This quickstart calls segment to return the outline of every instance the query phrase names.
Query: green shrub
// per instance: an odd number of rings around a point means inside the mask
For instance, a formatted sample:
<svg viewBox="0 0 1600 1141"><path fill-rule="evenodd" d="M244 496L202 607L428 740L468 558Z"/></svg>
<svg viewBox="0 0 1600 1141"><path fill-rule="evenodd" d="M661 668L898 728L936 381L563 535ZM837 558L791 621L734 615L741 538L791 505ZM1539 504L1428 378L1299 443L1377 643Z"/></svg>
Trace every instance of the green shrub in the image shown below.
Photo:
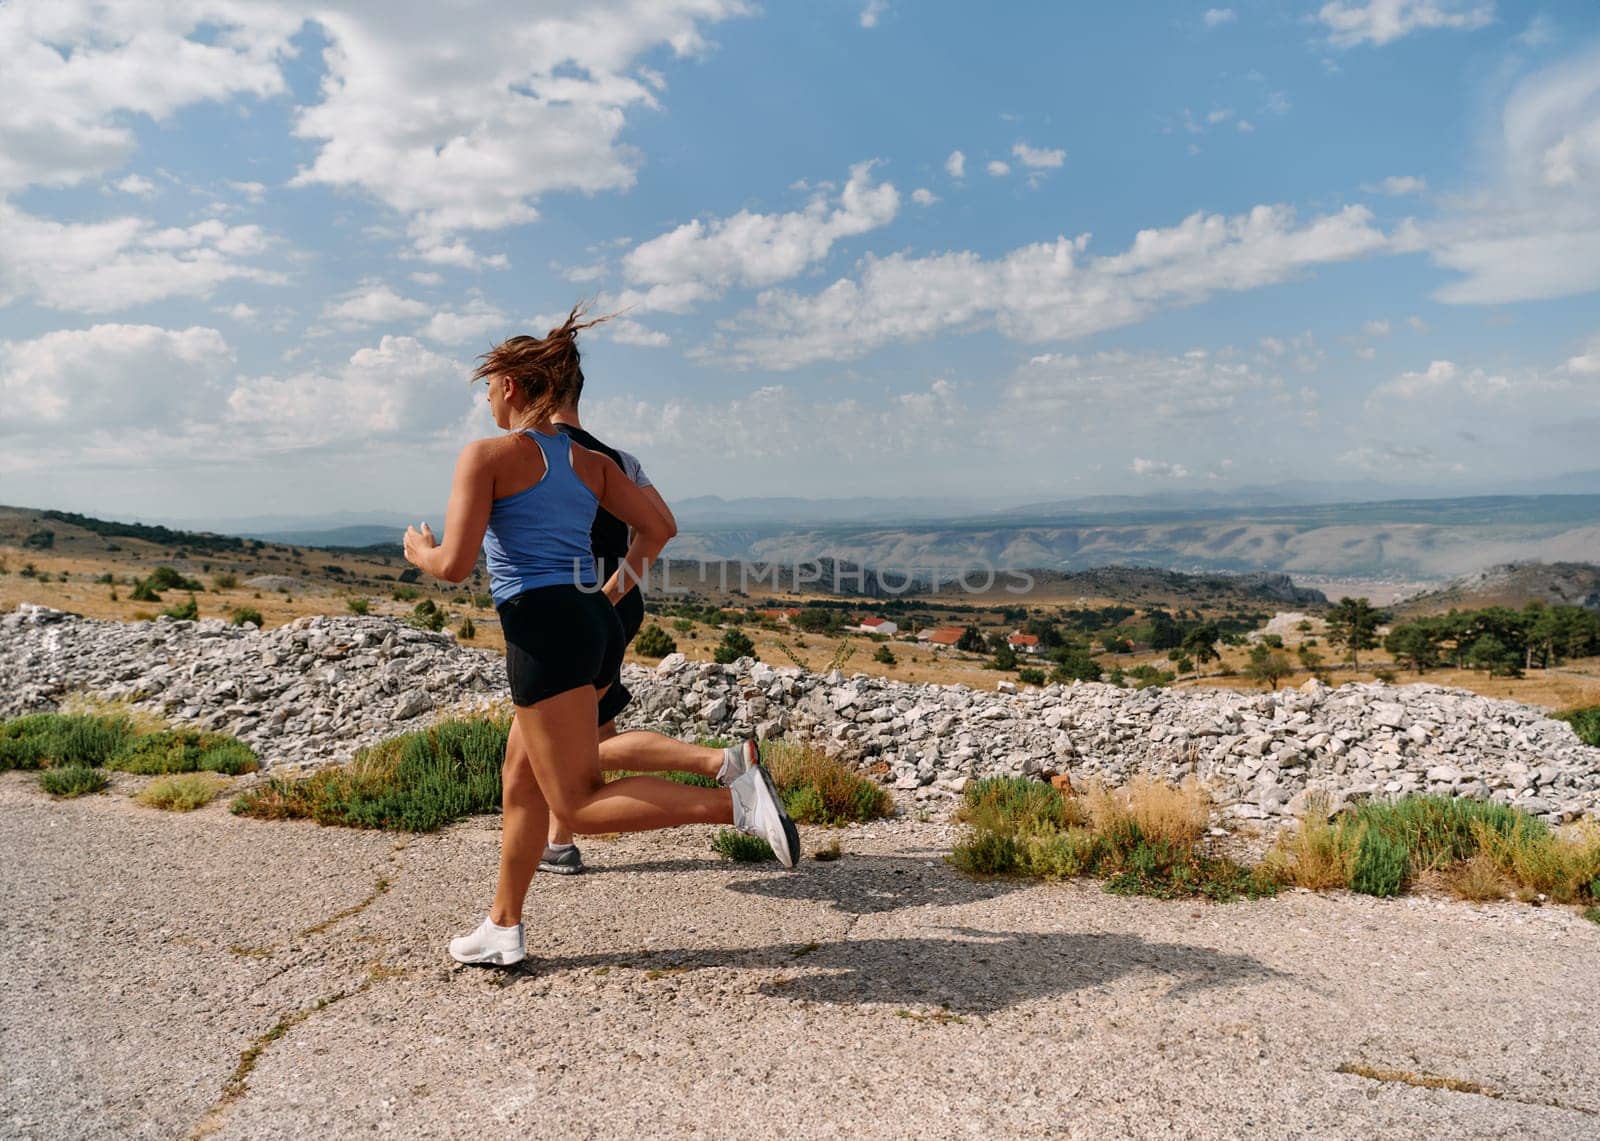
<svg viewBox="0 0 1600 1141"><path fill-rule="evenodd" d="M1350 886L1354 892L1380 897L1392 897L1400 894L1407 882L1410 854L1404 842L1376 829L1368 829L1362 836L1358 846Z"/></svg>
<svg viewBox="0 0 1600 1141"><path fill-rule="evenodd" d="M676 641L658 624L652 623L640 631L633 644L635 651L642 656L659 659L677 651Z"/></svg>
<svg viewBox="0 0 1600 1141"><path fill-rule="evenodd" d="M471 640L475 639L476 631L475 625L469 615L462 618L457 629L456 635L459 640Z"/></svg>
<svg viewBox="0 0 1600 1141"><path fill-rule="evenodd" d="M253 623L259 628L264 626L264 618L260 611L253 607L234 607L230 612L230 621L233 625L242 626L248 623Z"/></svg>
<svg viewBox="0 0 1600 1141"><path fill-rule="evenodd" d="M834 826L883 818L893 813L893 801L888 791L874 781L855 772L841 762L815 749L779 741L765 743L762 752L762 763L770 774L791 817L799 824Z"/></svg>
<svg viewBox="0 0 1600 1141"><path fill-rule="evenodd" d="M711 845L712 849L724 857L733 861L750 863L774 860L775 856L767 841L759 837L745 834L730 828L722 828L714 835Z"/></svg>
<svg viewBox="0 0 1600 1141"><path fill-rule="evenodd" d="M72 798L105 790L109 782L104 772L100 769L78 764L70 764L47 769L39 774L39 786L51 796L59 798Z"/></svg>
<svg viewBox="0 0 1600 1141"><path fill-rule="evenodd" d="M196 621L199 617L199 610L195 597L191 594L186 602L172 605L163 610L162 614L175 620Z"/></svg>
<svg viewBox="0 0 1600 1141"><path fill-rule="evenodd" d="M134 731L126 718L76 714L33 714L0 723L0 769L35 769L62 766L98 767L104 765L121 750Z"/></svg>
<svg viewBox="0 0 1600 1141"><path fill-rule="evenodd" d="M461 719L441 723L426 730L395 737L361 751L347 768L328 769L299 780L275 779L236 798L231 809L237 814L269 819L308 818L323 824L417 832L433 831L465 816L496 810L500 805L501 769L509 728L509 720Z"/></svg>
<svg viewBox="0 0 1600 1141"><path fill-rule="evenodd" d="M405 602L414 600L420 597L420 592L417 588L407 585L403 585L394 589L393 594L394 601Z"/></svg>
<svg viewBox="0 0 1600 1141"><path fill-rule="evenodd" d="M370 603L368 599L364 598L347 598L346 603L348 611L352 614L360 616L364 616L368 614L370 610Z"/></svg>
<svg viewBox="0 0 1600 1141"><path fill-rule="evenodd" d="M1011 873L1018 870L1017 845L1014 837L980 829L971 837L954 844L951 855L951 862L960 869L976 875L999 875Z"/></svg>
<svg viewBox="0 0 1600 1141"><path fill-rule="evenodd" d="M219 591L237 589L239 582L237 574L230 572L219 572L213 576L213 590Z"/></svg>
<svg viewBox="0 0 1600 1141"><path fill-rule="evenodd" d="M413 612L408 621L413 625L422 629L436 632L443 629L448 616L444 610L440 608L430 599L424 599L413 608Z"/></svg>
<svg viewBox="0 0 1600 1141"><path fill-rule="evenodd" d="M730 664L742 658L757 656L754 644L748 636L738 629L730 629L725 632L721 641L714 651L714 660L720 664Z"/></svg>
<svg viewBox="0 0 1600 1141"><path fill-rule="evenodd" d="M1592 747L1600 747L1600 705L1585 707L1576 707L1553 714L1558 719L1566 721L1572 726L1574 732L1582 742Z"/></svg>
<svg viewBox="0 0 1600 1141"><path fill-rule="evenodd" d="M162 778L152 782L134 797L137 802L146 806L169 811L187 812L198 808L210 802L225 785L214 776L189 773Z"/></svg>
<svg viewBox="0 0 1600 1141"><path fill-rule="evenodd" d="M897 664L897 659L892 650L886 643L878 646L873 655L873 660L881 664L889 665L893 665Z"/></svg>
<svg viewBox="0 0 1600 1141"><path fill-rule="evenodd" d="M1018 678L1020 682L1026 685L1043 686L1046 681L1046 675L1042 669L1031 667L1024 667L1018 671Z"/></svg>
<svg viewBox="0 0 1600 1141"><path fill-rule="evenodd" d="M138 602L157 602L162 601L160 594L153 589L147 580L142 580L136 583L129 596L130 600Z"/></svg>
<svg viewBox="0 0 1600 1141"><path fill-rule="evenodd" d="M197 580L186 578L172 567L163 565L155 568L145 581L154 591L172 590L203 591L204 585Z"/></svg>
<svg viewBox="0 0 1600 1141"><path fill-rule="evenodd" d="M235 775L255 771L258 767L257 757L249 747L232 736L189 729L172 729L143 734L133 738L107 763L110 768L137 774L154 775L203 771Z"/></svg>

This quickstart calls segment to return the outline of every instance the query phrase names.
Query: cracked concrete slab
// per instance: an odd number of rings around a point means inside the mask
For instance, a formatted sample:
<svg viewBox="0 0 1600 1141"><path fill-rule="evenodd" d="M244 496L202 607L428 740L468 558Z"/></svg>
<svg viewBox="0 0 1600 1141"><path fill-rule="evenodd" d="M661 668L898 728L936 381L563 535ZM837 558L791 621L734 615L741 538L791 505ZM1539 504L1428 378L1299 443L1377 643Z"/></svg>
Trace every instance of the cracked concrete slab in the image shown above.
<svg viewBox="0 0 1600 1141"><path fill-rule="evenodd" d="M492 817L419 838L232 818L220 804L180 817L140 808L117 794L59 803L43 798L22 774L0 776L0 944L8 984L0 990L0 1133L23 1137L465 1136L489 1129L535 1136L845 1136L1287 1137L1314 1134L1582 1137L1600 1132L1600 1030L1581 1005L1600 981L1600 928L1563 909L1301 894L1226 906L1115 898L1089 883L970 882L943 864L949 829L906 821L842 831L844 858L785 871L717 861L706 828L585 843L592 875L536 878L528 912L531 959L511 972L456 967L443 944L479 919L493 876L499 835Z"/></svg>

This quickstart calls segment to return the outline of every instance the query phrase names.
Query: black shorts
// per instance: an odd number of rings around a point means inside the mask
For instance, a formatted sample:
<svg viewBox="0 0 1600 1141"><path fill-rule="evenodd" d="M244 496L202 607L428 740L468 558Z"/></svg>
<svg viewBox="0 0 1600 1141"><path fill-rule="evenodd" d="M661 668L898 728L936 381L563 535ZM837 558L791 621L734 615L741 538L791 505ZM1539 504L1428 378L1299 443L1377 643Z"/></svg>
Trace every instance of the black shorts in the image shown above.
<svg viewBox="0 0 1600 1141"><path fill-rule="evenodd" d="M570 583L526 590L498 606L505 638L507 671L513 702L518 706L527 706L582 686L604 687L618 677L626 643L616 609L600 592L586 593Z"/></svg>
<svg viewBox="0 0 1600 1141"><path fill-rule="evenodd" d="M637 634L642 625L645 609L641 592L637 587L629 591L615 607L624 634L623 643L624 651ZM617 660L617 669L609 689L600 696L597 723L603 726L616 718L632 699L632 695L619 678L623 655L619 654Z"/></svg>

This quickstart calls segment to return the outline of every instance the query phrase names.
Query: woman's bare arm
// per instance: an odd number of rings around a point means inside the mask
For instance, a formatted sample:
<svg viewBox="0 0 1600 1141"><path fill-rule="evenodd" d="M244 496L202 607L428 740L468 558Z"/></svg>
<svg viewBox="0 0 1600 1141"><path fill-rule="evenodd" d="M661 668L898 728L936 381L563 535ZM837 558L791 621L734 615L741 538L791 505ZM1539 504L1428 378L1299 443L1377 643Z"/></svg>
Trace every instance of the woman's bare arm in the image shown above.
<svg viewBox="0 0 1600 1141"><path fill-rule="evenodd" d="M605 585L606 596L615 603L637 584L643 582L648 566L675 532L675 527L669 523L670 513L664 515L644 490L636 486L608 456L574 446L573 454L582 479L595 493L604 509L631 528L631 543L618 570Z"/></svg>
<svg viewBox="0 0 1600 1141"><path fill-rule="evenodd" d="M462 582L469 576L477 561L487 527L493 499L493 474L486 445L493 441L481 440L467 445L458 457L445 523L444 543L438 545L431 530L425 522L420 529L408 527L404 541L405 555L408 561L426 573L449 582Z"/></svg>

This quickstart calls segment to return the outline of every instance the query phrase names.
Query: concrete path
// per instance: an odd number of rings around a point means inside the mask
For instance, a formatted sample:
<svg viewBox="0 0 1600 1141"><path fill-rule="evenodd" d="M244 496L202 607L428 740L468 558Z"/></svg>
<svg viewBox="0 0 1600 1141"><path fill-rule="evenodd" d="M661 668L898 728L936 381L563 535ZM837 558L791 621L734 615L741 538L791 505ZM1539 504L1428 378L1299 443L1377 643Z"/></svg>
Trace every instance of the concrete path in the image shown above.
<svg viewBox="0 0 1600 1141"><path fill-rule="evenodd" d="M678 1137L1422 1137L1600 1136L1600 1025L1591 1008L1600 979L1600 928L1565 909L1289 894L1272 901L1219 906L1118 899L1089 884L970 882L945 866L946 827L905 822L840 832L845 858L785 871L719 863L703 829L585 844L593 875L536 879L528 913L543 927L535 957L513 972L455 967L443 945L482 916L497 854L496 820L485 817L434 836L410 837L234 819L220 804L183 817L137 807L121 792L56 804L22 774L0 774L0 1135L18 1137ZM1432 1074L1454 1088L1422 1088Z"/></svg>

